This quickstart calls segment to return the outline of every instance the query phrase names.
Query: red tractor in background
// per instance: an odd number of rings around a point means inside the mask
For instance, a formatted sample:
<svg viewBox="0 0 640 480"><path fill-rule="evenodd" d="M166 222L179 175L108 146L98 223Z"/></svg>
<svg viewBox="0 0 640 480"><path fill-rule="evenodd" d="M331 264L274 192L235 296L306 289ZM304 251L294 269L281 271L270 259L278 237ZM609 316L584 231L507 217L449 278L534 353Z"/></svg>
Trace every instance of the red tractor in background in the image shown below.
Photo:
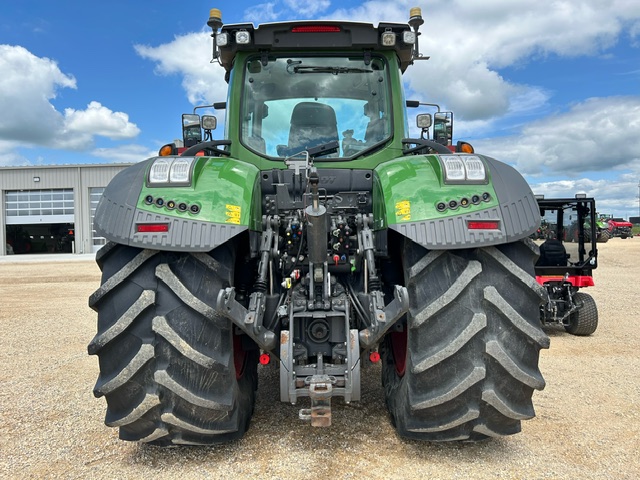
<svg viewBox="0 0 640 480"><path fill-rule="evenodd" d="M633 237L632 230L633 224L621 218L614 217L611 215L601 214L600 217L601 221L605 222L608 224L611 237L619 237L625 239L629 237Z"/></svg>

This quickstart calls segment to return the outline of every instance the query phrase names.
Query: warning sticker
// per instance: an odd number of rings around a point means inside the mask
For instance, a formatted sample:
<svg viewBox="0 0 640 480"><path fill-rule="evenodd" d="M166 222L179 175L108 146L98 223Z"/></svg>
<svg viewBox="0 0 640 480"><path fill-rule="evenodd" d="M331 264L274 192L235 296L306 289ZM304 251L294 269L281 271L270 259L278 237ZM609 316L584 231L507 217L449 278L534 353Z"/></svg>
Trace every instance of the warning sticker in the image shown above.
<svg viewBox="0 0 640 480"><path fill-rule="evenodd" d="M397 202L395 206L396 212L396 221L407 221L411 220L411 206L410 201L404 200L406 201L401 201Z"/></svg>
<svg viewBox="0 0 640 480"><path fill-rule="evenodd" d="M226 204L226 217L227 215L226 223L240 224L241 212L241 206L232 205Z"/></svg>

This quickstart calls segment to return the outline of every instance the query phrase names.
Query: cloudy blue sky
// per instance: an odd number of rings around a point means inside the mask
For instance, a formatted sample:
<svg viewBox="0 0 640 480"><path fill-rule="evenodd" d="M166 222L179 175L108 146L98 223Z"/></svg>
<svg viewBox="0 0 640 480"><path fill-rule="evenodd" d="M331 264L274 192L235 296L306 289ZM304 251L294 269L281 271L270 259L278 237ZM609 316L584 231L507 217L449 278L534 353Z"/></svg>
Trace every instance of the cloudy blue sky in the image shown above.
<svg viewBox="0 0 640 480"><path fill-rule="evenodd" d="M408 98L433 103L455 112L454 137L472 142L478 151L510 163L523 173L535 192L551 196L572 196L580 191L596 197L600 212L626 217L639 214L640 154L640 0L481 0L309 1L292 0L219 2L156 0L152 2L111 1L27 0L1 3L0 23L0 166L76 163L135 162L155 154L160 146L180 136L180 115L198 105L226 99L222 68L211 62L210 30L206 25L210 8L221 8L224 23L275 21L312 18L407 22L410 7L421 6L425 23L421 28L420 50L432 59L417 63L404 74Z"/></svg>

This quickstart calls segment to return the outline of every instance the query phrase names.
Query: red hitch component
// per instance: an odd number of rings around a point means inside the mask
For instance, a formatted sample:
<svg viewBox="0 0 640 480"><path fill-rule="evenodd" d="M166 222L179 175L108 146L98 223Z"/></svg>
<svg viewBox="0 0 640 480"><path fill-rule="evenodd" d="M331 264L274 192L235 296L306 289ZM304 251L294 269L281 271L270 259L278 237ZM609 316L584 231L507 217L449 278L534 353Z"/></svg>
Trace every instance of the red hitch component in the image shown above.
<svg viewBox="0 0 640 480"><path fill-rule="evenodd" d="M268 353L264 353L260 355L259 360L260 364L262 365L266 365L270 363L270 356Z"/></svg>
<svg viewBox="0 0 640 480"><path fill-rule="evenodd" d="M380 356L379 352L375 351L374 351L370 353L369 358L372 363L376 363L379 362L381 357Z"/></svg>
<svg viewBox="0 0 640 480"><path fill-rule="evenodd" d="M577 275L572 276L567 276L566 281L575 287L580 287L578 288L594 286L594 282L593 277L589 276ZM537 283L544 285L549 282L561 282L565 281L565 277L563 276L536 276Z"/></svg>

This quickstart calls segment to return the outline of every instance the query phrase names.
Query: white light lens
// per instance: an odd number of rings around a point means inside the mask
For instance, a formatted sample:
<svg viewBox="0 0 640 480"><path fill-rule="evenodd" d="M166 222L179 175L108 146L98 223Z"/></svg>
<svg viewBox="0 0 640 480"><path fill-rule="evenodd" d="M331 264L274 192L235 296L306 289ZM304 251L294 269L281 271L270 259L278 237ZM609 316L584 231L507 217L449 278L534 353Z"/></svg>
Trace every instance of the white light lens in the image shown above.
<svg viewBox="0 0 640 480"><path fill-rule="evenodd" d="M250 40L250 36L249 32L245 31L239 31L235 33L235 40L237 44L249 44Z"/></svg>
<svg viewBox="0 0 640 480"><path fill-rule="evenodd" d="M193 162L193 158L176 158L171 165L169 179L170 183L190 183L191 166Z"/></svg>
<svg viewBox="0 0 640 480"><path fill-rule="evenodd" d="M153 162L149 174L149 182L152 184L159 184L168 183L169 179L169 172L171 164L171 161L166 159L158 159Z"/></svg>
<svg viewBox="0 0 640 480"><path fill-rule="evenodd" d="M209 115L203 115L202 118L202 127L206 130L215 130L217 126L217 120L215 116Z"/></svg>
<svg viewBox="0 0 640 480"><path fill-rule="evenodd" d="M396 41L396 35L392 32L384 32L381 37L381 41L383 46L391 46L395 45Z"/></svg>
<svg viewBox="0 0 640 480"><path fill-rule="evenodd" d="M420 114L416 116L417 123L417 127L423 129L429 128L431 126L432 122L432 118L430 114Z"/></svg>
<svg viewBox="0 0 640 480"><path fill-rule="evenodd" d="M220 33L216 35L216 42L217 46L222 47L224 47L228 45L229 41L229 37L227 33Z"/></svg>
<svg viewBox="0 0 640 480"><path fill-rule="evenodd" d="M406 44L414 44L416 40L416 36L414 32L410 31L404 31L403 34L403 42Z"/></svg>
<svg viewBox="0 0 640 480"><path fill-rule="evenodd" d="M464 164L460 157L455 155L442 155L441 158L442 159L445 172L445 180L452 181L465 181L465 169Z"/></svg>
<svg viewBox="0 0 640 480"><path fill-rule="evenodd" d="M474 181L482 181L486 180L486 174L485 167L483 163L478 156L469 156L467 157L461 157L465 165L466 169L466 176L467 180Z"/></svg>

